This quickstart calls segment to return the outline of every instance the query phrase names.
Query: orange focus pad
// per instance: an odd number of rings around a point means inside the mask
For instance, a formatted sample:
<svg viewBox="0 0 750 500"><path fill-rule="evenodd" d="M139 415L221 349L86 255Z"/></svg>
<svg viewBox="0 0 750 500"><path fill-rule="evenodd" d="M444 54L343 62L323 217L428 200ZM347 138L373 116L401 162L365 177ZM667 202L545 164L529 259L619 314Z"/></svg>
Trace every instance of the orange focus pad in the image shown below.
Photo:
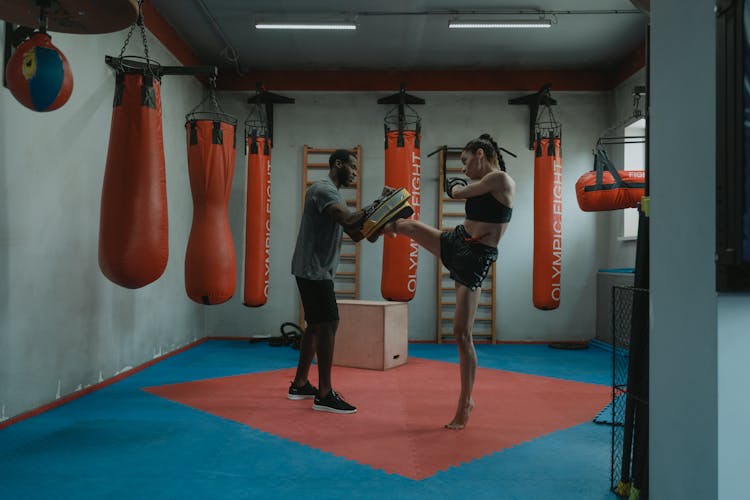
<svg viewBox="0 0 750 500"><path fill-rule="evenodd" d="M535 145L534 180L534 238L533 261L533 303L536 308L544 310L556 309L560 304L562 251L562 169L560 151L560 138L537 138Z"/></svg>
<svg viewBox="0 0 750 500"><path fill-rule="evenodd" d="M369 239L376 237L384 226L392 221L403 218L409 218L415 213L409 203L411 196L409 192L404 188L400 188L393 191L392 193L375 203L373 211L367 216L363 222L361 230L363 236Z"/></svg>
<svg viewBox="0 0 750 500"><path fill-rule="evenodd" d="M99 244L99 265L104 275L113 282L127 288L140 288L158 279L166 268L168 256L168 225L166 179L162 127L162 118L159 79L138 74L126 74L118 72L106 165L104 176L101 202Z"/></svg>
<svg viewBox="0 0 750 500"><path fill-rule="evenodd" d="M252 307L263 306L267 301L269 290L270 230L270 206L271 172L270 140L263 136L251 136L247 137L247 164L244 267L243 272L243 304Z"/></svg>
<svg viewBox="0 0 750 500"><path fill-rule="evenodd" d="M204 304L217 304L225 302L233 296L236 286L236 260L227 211L231 190L236 152L235 145L235 125L221 121L196 119L186 122L188 149L188 165L193 204L193 219L185 259L185 286L188 297L193 301Z"/></svg>
<svg viewBox="0 0 750 500"><path fill-rule="evenodd" d="M420 175L421 167L419 141L422 137L415 131L405 130L403 134L403 144L399 146L398 131L391 131L386 133L385 166L385 184L396 189L403 188L410 193L409 203L414 212L412 219L418 219L420 210ZM383 261L381 281L381 294L386 300L406 302L411 300L415 294L417 282L418 244L405 236L399 235L394 238L384 238Z"/></svg>
<svg viewBox="0 0 750 500"><path fill-rule="evenodd" d="M645 195L645 182L646 178L645 171L635 170L618 170L617 173L624 185L618 187L615 179L609 171L602 171L601 182L597 187L597 171L591 171L582 175L576 183L576 193L579 206L585 212L598 211L605 211L629 208L636 208L638 204Z"/></svg>

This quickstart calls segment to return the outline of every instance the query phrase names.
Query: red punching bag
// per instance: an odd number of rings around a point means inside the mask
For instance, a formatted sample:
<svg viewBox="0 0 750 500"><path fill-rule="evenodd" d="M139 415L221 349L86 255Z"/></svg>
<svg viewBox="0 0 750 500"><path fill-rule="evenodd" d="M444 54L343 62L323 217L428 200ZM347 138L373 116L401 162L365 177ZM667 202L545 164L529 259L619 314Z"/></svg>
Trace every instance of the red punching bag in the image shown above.
<svg viewBox="0 0 750 500"><path fill-rule="evenodd" d="M271 172L270 139L264 134L258 134L258 129L254 129L247 134L247 172L246 195L245 232L245 245L243 275L244 288L243 295L243 304L252 307L257 307L265 304L268 297L270 246L270 204Z"/></svg>
<svg viewBox="0 0 750 500"><path fill-rule="evenodd" d="M411 193L410 203L414 211L412 218L418 221L420 209L420 146L421 136L419 122L414 130L386 130L385 145L385 185L395 188L404 188ZM402 235L393 238L384 238L383 261L381 283L381 295L387 300L405 302L410 301L414 296L417 284L418 243Z"/></svg>
<svg viewBox="0 0 750 500"><path fill-rule="evenodd" d="M602 148L597 147L594 156L594 169L582 175L576 183L576 193L579 206L583 211L605 211L629 208L636 208L641 200L645 195L646 172L642 170L617 170L608 157L606 151Z"/></svg>
<svg viewBox="0 0 750 500"><path fill-rule="evenodd" d="M236 152L235 143L236 122L223 115L212 113L190 113L187 118L186 126L188 149L188 166L193 204L193 219L185 259L185 286L188 297L193 301L204 304L219 304L227 301L233 296L236 286L236 260L227 211L231 190ZM209 119L201 119L207 115Z"/></svg>
<svg viewBox="0 0 750 500"><path fill-rule="evenodd" d="M562 184L561 143L560 134L551 130L546 137L538 133L534 145L535 154L534 171L534 239L533 262L533 303L536 308L546 310L556 309L560 302L560 295L562 255Z"/></svg>
<svg viewBox="0 0 750 500"><path fill-rule="evenodd" d="M160 82L157 76L119 69L116 74L116 88L101 202L99 244L99 266L104 275L113 282L127 288L140 288L158 279L165 270L168 258L168 222L166 180L162 127Z"/></svg>

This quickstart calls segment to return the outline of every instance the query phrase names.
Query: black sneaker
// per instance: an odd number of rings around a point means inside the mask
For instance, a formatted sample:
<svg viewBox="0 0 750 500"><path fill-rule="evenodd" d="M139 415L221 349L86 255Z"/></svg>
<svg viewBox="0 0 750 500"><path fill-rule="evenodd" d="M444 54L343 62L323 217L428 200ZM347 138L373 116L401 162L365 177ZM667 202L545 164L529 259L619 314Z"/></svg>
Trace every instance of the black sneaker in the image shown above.
<svg viewBox="0 0 750 500"><path fill-rule="evenodd" d="M313 409L319 411L323 411L341 414L347 414L356 413L357 409L342 399L341 396L331 389L328 394L323 398L316 396L314 399Z"/></svg>
<svg viewBox="0 0 750 500"><path fill-rule="evenodd" d="M305 399L316 398L318 394L318 389L307 381L303 387L297 387L292 380L288 393L288 399L293 400L300 400Z"/></svg>

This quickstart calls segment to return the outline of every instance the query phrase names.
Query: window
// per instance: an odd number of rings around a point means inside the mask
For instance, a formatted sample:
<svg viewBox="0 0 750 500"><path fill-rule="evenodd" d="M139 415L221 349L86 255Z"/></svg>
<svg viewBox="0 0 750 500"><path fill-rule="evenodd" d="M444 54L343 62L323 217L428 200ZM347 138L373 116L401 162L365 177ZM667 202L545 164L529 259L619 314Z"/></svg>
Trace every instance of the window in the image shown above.
<svg viewBox="0 0 750 500"><path fill-rule="evenodd" d="M645 170L645 143L638 142L624 144L624 163L623 168L626 170ZM633 239L637 237L638 225L638 208L623 209L623 226L622 239ZM630 125L625 127L624 135L627 137L645 137L645 119L640 119Z"/></svg>

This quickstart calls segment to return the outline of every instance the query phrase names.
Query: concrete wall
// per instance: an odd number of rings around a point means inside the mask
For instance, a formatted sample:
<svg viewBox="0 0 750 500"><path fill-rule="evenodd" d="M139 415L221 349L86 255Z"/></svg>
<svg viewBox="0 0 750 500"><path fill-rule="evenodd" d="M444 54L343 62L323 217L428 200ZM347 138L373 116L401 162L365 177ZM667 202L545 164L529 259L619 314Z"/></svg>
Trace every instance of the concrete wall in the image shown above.
<svg viewBox="0 0 750 500"><path fill-rule="evenodd" d="M693 498L730 500L747 497L746 478L750 465L747 431L750 410L746 394L747 354L750 349L750 294L719 294L715 293L716 143L716 20L712 2L683 2L671 0L652 4L652 134L651 311L650 458L651 498Z"/></svg>
<svg viewBox="0 0 750 500"><path fill-rule="evenodd" d="M744 395L747 363L750 296L746 294L716 294L715 289L715 124L716 102L715 67L715 18L712 2L655 2L652 12L652 101L651 124L652 135L651 304L650 462L651 498L678 498L733 499L746 497L745 479L750 463L746 434L746 423L750 417L750 408Z"/></svg>
<svg viewBox="0 0 750 500"><path fill-rule="evenodd" d="M184 114L200 100L203 87L192 77L165 77L162 83L164 139L167 175L170 256L166 271L158 281L139 290L127 290L107 281L98 268L99 210L114 92L114 73L104 62L105 55L118 55L126 32L101 36L53 34L53 41L69 60L74 76L74 90L67 104L54 112L38 113L21 106L6 88L0 88L0 419L13 416L105 379L204 336L204 316L202 307L187 300L184 291L184 256L189 230L192 201L187 177ZM173 57L149 35L152 56L164 64L177 64ZM140 37L133 37L133 53L138 53Z"/></svg>
<svg viewBox="0 0 750 500"><path fill-rule="evenodd" d="M717 465L718 471L718 498L722 500L741 498L746 495L746 476L750 466L750 449L746 432L747 424L750 419L750 399L744 396L743 387L747 378L747 354L750 350L750 338L748 334L750 322L750 294L725 294L718 297L718 361L718 453Z"/></svg>

